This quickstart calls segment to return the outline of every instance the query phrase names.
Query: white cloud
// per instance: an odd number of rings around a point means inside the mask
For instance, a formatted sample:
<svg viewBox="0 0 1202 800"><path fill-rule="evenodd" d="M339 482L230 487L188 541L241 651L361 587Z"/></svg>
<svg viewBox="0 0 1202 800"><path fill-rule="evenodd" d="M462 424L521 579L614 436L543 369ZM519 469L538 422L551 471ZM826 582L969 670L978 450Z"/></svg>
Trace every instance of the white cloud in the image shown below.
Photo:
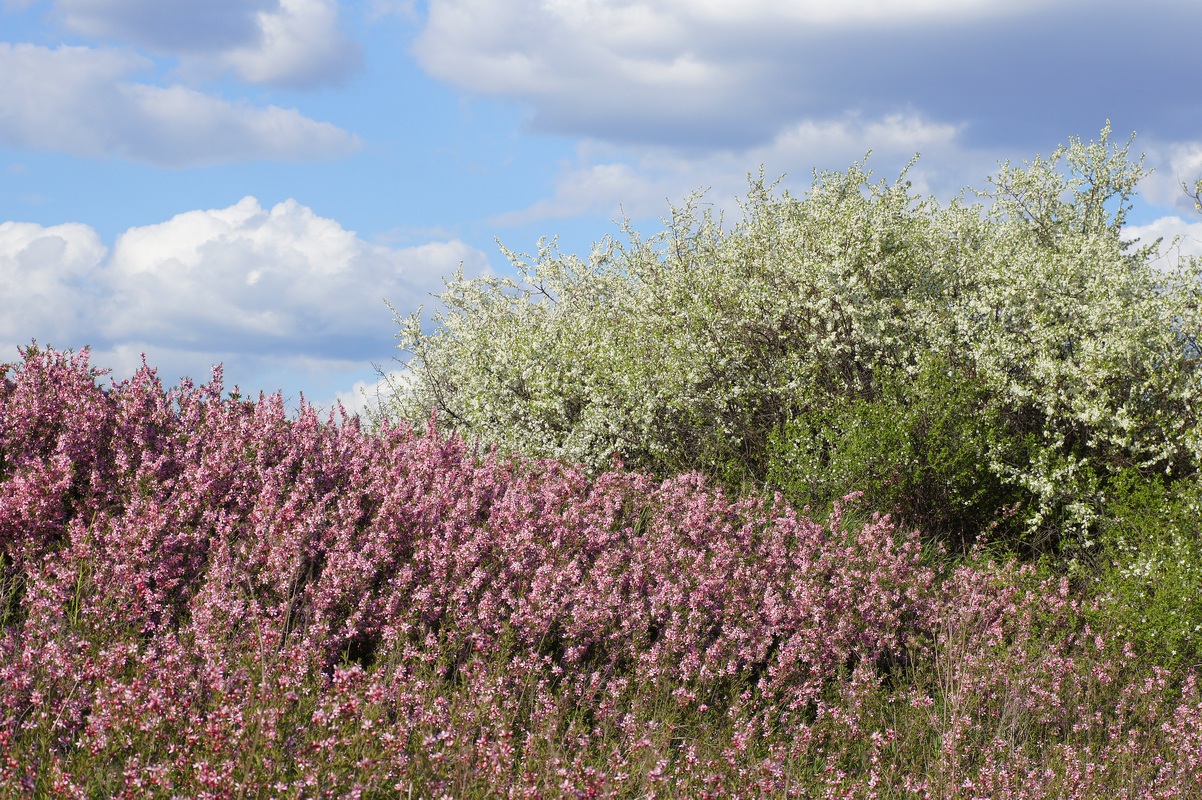
<svg viewBox="0 0 1202 800"><path fill-rule="evenodd" d="M672 178L681 176L652 176L637 170L627 163L611 162L607 163L588 163L567 168L557 178L553 198L544 198L523 209L509 211L495 216L488 222L503 227L547 219L564 218L590 213L605 213L613 215L622 211L630 216L640 216L657 211L664 211L663 203L674 194L680 194Z"/></svg>
<svg viewBox="0 0 1202 800"><path fill-rule="evenodd" d="M750 72L744 64L710 62L688 48L689 29L685 22L652 3L540 3L533 0L502 2L480 0L446 0L429 4L429 21L413 50L429 73L473 91L505 96L532 102L537 124L578 132L599 128L630 113L644 113L657 106L656 117L672 117L683 123L714 112Z"/></svg>
<svg viewBox="0 0 1202 800"><path fill-rule="evenodd" d="M99 267L106 250L95 231L84 224L67 224L45 227L30 223L0 222L0 343L19 344L35 337L43 339L44 344L65 344L86 333Z"/></svg>
<svg viewBox="0 0 1202 800"><path fill-rule="evenodd" d="M318 409L327 413L340 403L349 415L367 416L374 412L387 407L388 401L392 394L392 388L405 380L406 374L403 370L388 372L382 375L377 374L370 379L357 380L347 390L336 390L331 401L314 400L314 404Z"/></svg>
<svg viewBox="0 0 1202 800"><path fill-rule="evenodd" d="M1202 178L1202 141L1188 141L1165 143L1155 141L1146 143L1137 139L1135 148L1146 152L1145 166L1153 168L1153 173L1144 179L1140 187L1143 197L1156 205L1179 209L1187 213L1195 211L1195 200L1183 191L1182 184L1186 184L1191 190L1198 179Z"/></svg>
<svg viewBox="0 0 1202 800"><path fill-rule="evenodd" d="M737 213L735 198L747 192L748 171L762 166L769 181L785 174L791 190L808 188L814 168L842 171L872 150L869 166L882 178L892 180L915 153L924 155L908 175L917 194L933 193L946 199L963 189L963 174L976 174L980 185L995 165L995 159L962 143L958 127L925 120L917 115L897 115L867 120L851 114L835 120L799 122L782 130L772 141L760 146L701 152L682 152L666 147L612 147L593 142L580 146L577 164L567 165L558 177L552 195L525 208L500 214L491 221L499 225L516 225L544 219L571 217L588 213L608 214L610 218L662 216L670 204L682 201L691 191L707 190L706 199L722 211Z"/></svg>
<svg viewBox="0 0 1202 800"><path fill-rule="evenodd" d="M1109 117L1121 130L1132 124L1166 139L1196 132L1202 112L1180 89L1179 76L1194 70L1191 34L1202 22L1202 5L1186 7L1174 0L1148 0L1137 7L1119 0L1065 0L1051 4L1025 0L695 0L430 0L425 25L412 50L426 72L469 92L519 102L533 131L579 137L611 144L673 148L678 152L740 151L769 144L795 126L857 115L873 120L903 113L959 128L964 141L984 149L1016 144L1024 154L1049 149L1070 136L1095 134ZM1053 75L1073 75L1071 91L1044 91ZM1123 52L1123 65L1116 67L1106 53ZM1078 36L1083 18L1089 18L1090 36Z"/></svg>
<svg viewBox="0 0 1202 800"><path fill-rule="evenodd" d="M239 383L248 390L283 388L294 397L304 387L308 396L331 397L362 376L372 361L387 361L394 352L395 326L385 298L404 313L417 309L462 262L466 275L488 270L486 255L456 239L399 249L372 244L291 199L266 210L249 197L231 207L183 213L163 223L128 229L108 252L93 229L77 224L44 227L28 223L3 223L0 234L0 362L15 357L15 347L34 339L59 347L93 346L97 362L126 375L139 366L142 352L170 383L185 375L207 381L212 364L224 362L229 385Z"/></svg>
<svg viewBox="0 0 1202 800"><path fill-rule="evenodd" d="M258 34L257 15L276 6L275 0L173 0L167 3L160 0L55 0L55 14L64 28L70 32L93 38L115 39L132 43L157 52L199 52L224 49L231 46L253 42Z"/></svg>
<svg viewBox="0 0 1202 800"><path fill-rule="evenodd" d="M253 159L309 160L346 154L358 148L358 139L332 124L308 119L294 109L234 103L181 86L162 87L129 81L130 77L150 65L146 60L122 51L71 47L52 49L33 45L0 43L0 141L15 146L66 152L83 156L117 156L169 166Z"/></svg>
<svg viewBox="0 0 1202 800"><path fill-rule="evenodd" d="M1004 0L826 0L819 2L689 0L431 0L427 25L413 50L429 73L474 92L504 96L529 104L536 128L618 141L694 143L743 146L770 139L801 116L855 110L829 104L840 80L841 65L862 45L888 49L870 61L880 63L893 56L908 69L925 56L907 32L996 23L1035 7L1036 3ZM885 41L847 42L852 30L859 39L871 34ZM896 70L887 68L872 80L888 83ZM828 52L845 41L836 61ZM896 114L898 107L872 111Z"/></svg>
<svg viewBox="0 0 1202 800"><path fill-rule="evenodd" d="M1036 0L807 0L800 2L785 0L744 0L738 4L719 0L668 0L661 4L677 14L690 13L711 24L732 25L831 24L847 24L880 26L918 19L937 21L953 18L996 18L1037 6ZM571 0L554 0L546 5L568 5Z"/></svg>
<svg viewBox="0 0 1202 800"><path fill-rule="evenodd" d="M1191 220L1172 215L1159 218L1146 225L1124 227L1125 239L1138 239L1141 243L1149 244L1158 239L1163 240L1160 246L1161 257L1169 267L1175 266L1181 258L1188 257L1202 258L1202 217Z"/></svg>
<svg viewBox="0 0 1202 800"><path fill-rule="evenodd" d="M111 319L105 330L108 339L143 337L155 341L190 345L205 339L252 343L255 348L327 354L343 351L348 343L376 336L390 327L391 316L383 301L407 308L420 304L461 261L468 271L479 272L487 266L483 255L460 241L439 242L398 250L367 243L338 224L291 200L265 210L250 196L228 208L184 213L160 224L130 229L116 241L108 266L117 304L127 313Z"/></svg>
<svg viewBox="0 0 1202 800"><path fill-rule="evenodd" d="M338 6L333 0L280 0L279 7L272 11L262 11L258 13L259 38L252 44L240 46L222 53L221 60L232 66L243 79L250 82L297 88L304 88L338 81L358 68L362 58L358 47L338 29Z"/></svg>
<svg viewBox="0 0 1202 800"><path fill-rule="evenodd" d="M54 5L64 28L78 34L132 43L156 54L181 56L184 72L203 75L233 69L243 81L289 88L305 88L339 81L360 66L360 49L340 28L338 1L334 0L116 0L58 0Z"/></svg>

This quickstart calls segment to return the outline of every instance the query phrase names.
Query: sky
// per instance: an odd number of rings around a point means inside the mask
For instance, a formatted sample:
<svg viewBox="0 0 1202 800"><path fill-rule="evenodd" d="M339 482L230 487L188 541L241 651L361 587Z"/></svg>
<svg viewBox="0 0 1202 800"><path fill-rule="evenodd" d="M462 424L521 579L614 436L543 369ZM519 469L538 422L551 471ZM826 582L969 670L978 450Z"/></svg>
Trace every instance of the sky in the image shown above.
<svg viewBox="0 0 1202 800"><path fill-rule="evenodd" d="M917 191L946 201L968 186L983 188L1001 161L1026 161L1076 137L1094 140L1109 119L1118 142L1135 133L1134 149L1151 169L1127 229L1134 238L1180 237L1180 252L1202 254L1202 217L1179 187L1202 176L1202 72L1196 55L1202 3L1189 0L549 0L0 0L0 363L18 360L20 346L90 347L92 362L125 379L146 360L170 387L185 377L206 383L216 363L244 395L279 391L293 408L302 397L326 410L338 401L354 412L370 402L378 373L400 370L394 314L433 308L446 277L513 273L499 246L533 254L541 237L558 237L560 251L585 255L626 218L647 235L693 190L706 190L705 201L737 215L737 199L760 170L799 196L812 184L814 170L842 170L866 156L875 175L890 180L918 153L922 156L908 175Z"/></svg>

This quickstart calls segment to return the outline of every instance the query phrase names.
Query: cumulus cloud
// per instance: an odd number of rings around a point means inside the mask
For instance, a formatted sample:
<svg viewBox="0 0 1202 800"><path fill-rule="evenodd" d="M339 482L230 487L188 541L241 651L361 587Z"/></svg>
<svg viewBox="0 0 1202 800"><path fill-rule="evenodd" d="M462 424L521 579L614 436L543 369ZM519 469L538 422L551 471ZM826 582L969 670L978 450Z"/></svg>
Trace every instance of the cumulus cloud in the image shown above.
<svg viewBox="0 0 1202 800"><path fill-rule="evenodd" d="M762 165L767 180L787 176L787 185L795 191L809 186L813 169L841 171L870 153L869 165L880 177L890 180L917 154L924 155L908 174L917 194L933 193L946 199L962 190L962 175L977 174L982 185L995 164L993 158L964 145L957 126L928 121L916 115L897 114L873 120L851 115L832 120L800 122L787 127L765 145L705 152L681 152L669 147L611 147L592 142L580 146L577 163L564 167L557 179L551 196L522 209L507 211L491 221L503 226L591 213L608 214L613 220L623 215L633 218L664 215L669 203L677 203L692 191L706 190L706 200L722 211L738 214L735 198L747 191L748 170Z"/></svg>
<svg viewBox="0 0 1202 800"><path fill-rule="evenodd" d="M734 90L754 77L755 65L735 62L718 63L689 48L689 27L654 3L542 3L526 0L489 3L475 0L446 0L430 4L428 25L414 46L415 55L431 74L476 92L515 98L531 103L536 127L575 134L609 135L617 139L634 116L642 119L641 131L671 123L678 139L699 122L715 122L724 103L732 115L738 115L746 104L737 102Z"/></svg>
<svg viewBox="0 0 1202 800"><path fill-rule="evenodd" d="M360 48L338 30L338 6L333 0L280 0L278 8L272 11L262 11L257 14L259 33L256 41L227 50L219 56L223 62L233 67L241 78L250 82L294 88L305 88L338 81L358 68L362 58Z"/></svg>
<svg viewBox="0 0 1202 800"><path fill-rule="evenodd" d="M769 137L800 111L821 109L830 84L838 81L838 63L822 63L830 57L823 42L854 22L878 31L903 22L913 26L957 19L1012 15L1025 5L991 0L952 4L935 0L782 3L765 0L745 3L658 1L644 2L580 2L565 0L437 0L430 4L428 24L414 50L430 73L476 92L513 97L530 103L537 127L615 140L745 145Z"/></svg>
<svg viewBox="0 0 1202 800"><path fill-rule="evenodd" d="M289 160L319 159L349 153L360 147L357 138L329 123L309 119L294 109L233 103L180 85L162 87L130 80L150 65L145 59L122 51L79 47L47 48L33 45L0 43L0 141L10 145L65 152L83 156L116 156L171 166L263 158Z"/></svg>
<svg viewBox="0 0 1202 800"><path fill-rule="evenodd" d="M1048 138L1092 133L1109 117L1122 129L1129 117L1147 121L1159 136L1198 128L1202 113L1179 89L1179 76L1193 72L1191 34L1202 21L1202 6L1186 8L1170 0L1151 0L1137 7L1118 0L1056 3L935 0L824 0L812 2L689 0L430 0L427 23L413 50L428 73L472 92L516 100L528 107L534 129L617 142L714 149L760 146L799 121L832 119L848 112L878 118L912 109L926 118L965 127L964 135L976 143L1014 142L1042 147ZM1090 36L1064 35L1079 28L1083 17L1089 16ZM1063 80L1064 91L1031 90Z"/></svg>
<svg viewBox="0 0 1202 800"><path fill-rule="evenodd" d="M115 304L127 312L108 321L103 331L110 340L141 337L171 345L195 346L204 341L219 341L230 346L334 355L387 329L391 316L383 302L386 297L398 307L414 307L441 285L441 278L463 261L468 271L481 271L486 263L483 255L460 241L439 242L398 250L371 244L291 199L266 210L251 196L228 208L184 213L160 224L130 229L116 241L108 265Z"/></svg>
<svg viewBox="0 0 1202 800"><path fill-rule="evenodd" d="M1127 238L1149 244L1158 239L1162 240L1160 247L1161 257L1166 266L1173 267L1184 257L1202 258L1202 216L1195 215L1195 219L1184 219L1179 216L1171 215L1159 218L1145 225L1127 226L1124 230Z"/></svg>
<svg viewBox="0 0 1202 800"><path fill-rule="evenodd" d="M309 376L305 385L326 397L359 378L372 361L391 357L395 327L385 298L404 313L418 308L461 263L466 274L477 275L488 269L486 255L456 239L397 249L372 244L291 199L266 210L251 196L229 207L188 212L158 224L128 229L108 251L92 228L76 224L47 227L25 223L0 224L0 340L5 360L15 356L15 347L32 339L61 347L94 346L98 362L126 375L139 365L143 351L169 382L186 374L203 381L214 363L225 362L230 382L247 387L295 387L296 375ZM351 379L330 385L331 375Z"/></svg>
<svg viewBox="0 0 1202 800"><path fill-rule="evenodd" d="M19 343L33 337L51 337L57 342L69 342L88 332L91 304L97 290L98 268L107 251L94 229L82 224L67 224L45 227L33 223L0 222L0 343Z"/></svg>
<svg viewBox="0 0 1202 800"><path fill-rule="evenodd" d="M56 0L56 11L65 29L82 35L131 43L156 54L180 56L186 72L205 74L232 69L243 81L289 88L307 88L341 80L361 65L361 49L339 28L339 9L336 0L177 0L167 3L157 0Z"/></svg>
<svg viewBox="0 0 1202 800"><path fill-rule="evenodd" d="M1143 196L1149 201L1161 206L1176 208L1188 213L1194 212L1195 199L1182 190L1183 183L1192 191L1196 181L1202 177L1202 141L1149 142L1137 138L1136 148L1145 153L1145 165L1153 170L1143 181L1140 187Z"/></svg>

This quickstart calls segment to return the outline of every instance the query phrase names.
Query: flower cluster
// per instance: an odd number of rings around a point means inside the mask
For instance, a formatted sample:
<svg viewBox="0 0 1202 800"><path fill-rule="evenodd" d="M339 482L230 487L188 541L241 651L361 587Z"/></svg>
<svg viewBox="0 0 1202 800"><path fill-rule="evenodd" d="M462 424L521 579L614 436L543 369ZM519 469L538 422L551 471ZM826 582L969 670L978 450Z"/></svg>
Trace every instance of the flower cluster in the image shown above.
<svg viewBox="0 0 1202 800"><path fill-rule="evenodd" d="M224 393L219 371L208 385L165 389L150 367L105 388L83 354L29 348L21 363L0 368L0 789L4 796L246 797L948 796L974 786L974 796L1095 796L1100 786L1133 786L1130 796L1187 796L1202 773L1202 701L1195 678L1149 670L1134 653L1084 623L1088 609L1059 581L981 558L947 574L932 566L917 535L861 513L851 497L822 525L777 502L729 497L694 473L662 482L632 471L594 473L553 461L521 460L480 452L461 439L389 426L370 432L345 415L321 420L308 405L291 418L277 395L252 402Z"/></svg>

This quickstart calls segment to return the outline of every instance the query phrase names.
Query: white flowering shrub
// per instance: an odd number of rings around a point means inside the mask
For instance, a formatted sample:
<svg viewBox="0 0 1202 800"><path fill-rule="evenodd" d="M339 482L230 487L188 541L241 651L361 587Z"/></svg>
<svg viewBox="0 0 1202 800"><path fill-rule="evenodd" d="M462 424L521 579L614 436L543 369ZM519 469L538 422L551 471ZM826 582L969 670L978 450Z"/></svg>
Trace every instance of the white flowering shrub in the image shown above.
<svg viewBox="0 0 1202 800"><path fill-rule="evenodd" d="M1078 141L1019 170L1007 164L993 180L992 201L983 222L990 232L981 250L974 290L960 309L959 334L979 374L1009 410L1028 416L1035 441L1029 460L1013 464L994 456L989 465L992 472L1028 490L1039 502L1032 506L1031 526L1068 522L1083 531L1096 512L1106 477L1127 466L1160 470L1171 476L1189 470L1199 455L1196 402L1198 396L1199 262L1189 259L1171 274L1153 264L1158 253L1155 243L1135 247L1123 237L1122 227L1139 179L1145 174L1127 150L1109 145L1107 128L1098 142L1085 145Z"/></svg>
<svg viewBox="0 0 1202 800"><path fill-rule="evenodd" d="M533 262L514 257L520 280L452 281L441 298L446 307L433 332L423 333L418 316L401 320L401 347L411 352L414 379L392 410L401 416L423 421L435 406L442 422L502 447L579 460L600 468L617 455L630 465L666 471L697 468L762 477L768 434L798 413L827 406L832 395L873 393L875 371L908 367L923 336L923 308L938 304L950 280L932 270L946 266L947 237L929 204L915 204L905 183L871 185L861 164L842 174L823 174L807 201L776 195L761 182L752 185L743 222L728 232L695 198L673 213L664 232L648 241L627 230L629 242L604 241L586 262L544 247Z"/></svg>
<svg viewBox="0 0 1202 800"><path fill-rule="evenodd" d="M803 198L754 180L737 223L727 227L694 196L672 212L663 232L646 240L627 227L624 241L606 239L584 260L543 244L534 258L511 255L519 279L453 279L441 297L445 309L427 332L416 315L398 320L411 375L387 414L421 423L436 409L438 424L500 448L606 467L615 459L663 475L696 468L736 486L783 490L798 503L820 503L859 487L916 523L947 529L983 525L1004 506L1027 543L1042 547L1066 534L1087 543L1111 476L1125 469L1157 470L1171 477L1193 470L1202 452L1197 426L1200 263L1187 258L1170 273L1156 263L1156 243L1134 246L1122 230L1143 166L1109 141L1109 127L1095 143L1072 142L1022 167L1003 165L987 191L945 205L914 196L906 179L875 182L862 162L841 173L821 173Z"/></svg>

